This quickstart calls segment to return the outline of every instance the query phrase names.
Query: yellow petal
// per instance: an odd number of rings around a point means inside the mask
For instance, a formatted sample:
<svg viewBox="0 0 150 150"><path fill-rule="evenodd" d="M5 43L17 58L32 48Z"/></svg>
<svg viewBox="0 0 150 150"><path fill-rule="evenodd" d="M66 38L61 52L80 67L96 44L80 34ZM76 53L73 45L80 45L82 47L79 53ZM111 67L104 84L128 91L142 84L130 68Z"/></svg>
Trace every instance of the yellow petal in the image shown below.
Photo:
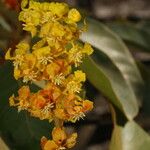
<svg viewBox="0 0 150 150"><path fill-rule="evenodd" d="M54 141L50 140L49 139L45 145L43 150L57 150L58 146Z"/></svg>
<svg viewBox="0 0 150 150"><path fill-rule="evenodd" d="M23 41L21 42L16 46L18 48L15 50L15 54L18 55L22 55L26 53L28 50L29 52L30 47L28 43Z"/></svg>
<svg viewBox="0 0 150 150"><path fill-rule="evenodd" d="M21 8L24 9L27 5L29 0L22 0L21 4Z"/></svg>
<svg viewBox="0 0 150 150"><path fill-rule="evenodd" d="M23 86L18 90L19 98L19 99L24 100L26 100L30 95L30 90L28 86Z"/></svg>
<svg viewBox="0 0 150 150"><path fill-rule="evenodd" d="M43 47L39 49L33 51L33 55L34 54L38 57L44 56L50 54L50 47L48 46L44 46L46 47Z"/></svg>
<svg viewBox="0 0 150 150"><path fill-rule="evenodd" d="M47 142L48 141L46 137L43 136L41 139L41 148L44 149L44 147Z"/></svg>
<svg viewBox="0 0 150 150"><path fill-rule="evenodd" d="M64 143L64 141L67 137L65 131L63 129L55 127L52 132L52 137L55 142L56 143L60 145L63 141Z"/></svg>
<svg viewBox="0 0 150 150"><path fill-rule="evenodd" d="M54 113L57 118L62 119L66 119L66 115L64 111L64 109L63 109L58 108L54 110Z"/></svg>
<svg viewBox="0 0 150 150"><path fill-rule="evenodd" d="M68 14L68 19L74 22L79 22L81 20L81 16L78 10L77 10L73 8L73 9L70 10Z"/></svg>
<svg viewBox="0 0 150 150"><path fill-rule="evenodd" d="M74 74L75 76L75 80L79 82L84 82L86 80L86 76L85 73L81 72L83 71L78 70L77 71L76 70Z"/></svg>
<svg viewBox="0 0 150 150"><path fill-rule="evenodd" d="M47 23L43 25L42 26L40 31L40 35L38 36L43 37L44 37L48 35L50 30L51 29L53 24L51 23Z"/></svg>
<svg viewBox="0 0 150 150"><path fill-rule="evenodd" d="M19 69L14 68L14 76L17 81L21 76L21 73Z"/></svg>
<svg viewBox="0 0 150 150"><path fill-rule="evenodd" d="M75 146L76 143L77 133L73 133L67 140L66 142L66 146L67 148L71 148Z"/></svg>
<svg viewBox="0 0 150 150"><path fill-rule="evenodd" d="M27 71L30 67L30 69L33 68L36 63L36 59L35 55L31 54L26 54L25 56L25 60L27 67L26 65L27 69L26 67ZM22 66L23 66L23 65L22 64ZM23 68L22 67L22 69L23 69ZM24 69L25 71L25 68Z"/></svg>
<svg viewBox="0 0 150 150"><path fill-rule="evenodd" d="M47 65L46 69L46 73L50 78L54 78L55 76L59 71L60 70L60 66L55 63L50 63L52 64Z"/></svg>
<svg viewBox="0 0 150 150"><path fill-rule="evenodd" d="M33 45L32 49L34 50L42 48L46 42L45 39L43 39L37 42L37 43Z"/></svg>
<svg viewBox="0 0 150 150"><path fill-rule="evenodd" d="M14 99L14 95L12 95L9 99L9 104L10 106L14 106L15 104Z"/></svg>
<svg viewBox="0 0 150 150"><path fill-rule="evenodd" d="M32 32L31 33L32 37L34 37L35 36L37 32L37 28L31 23L30 24L26 24L23 29L26 31Z"/></svg>
<svg viewBox="0 0 150 150"><path fill-rule="evenodd" d="M90 100L87 100L83 101L83 109L84 113L85 111L89 111L93 109L93 102L89 101Z"/></svg>
<svg viewBox="0 0 150 150"><path fill-rule="evenodd" d="M69 8L67 4L63 3L51 2L53 3L49 3L48 5L48 9L54 14L55 14L60 17L64 15L68 12Z"/></svg>
<svg viewBox="0 0 150 150"><path fill-rule="evenodd" d="M52 29L51 28L51 33L52 35L57 37L58 36L62 37L62 35L63 37L65 33L63 25L61 25L61 24L57 22L58 23L54 23Z"/></svg>
<svg viewBox="0 0 150 150"><path fill-rule="evenodd" d="M46 103L46 99L44 99L41 95L37 95L37 96L33 101L33 106L40 109L44 107Z"/></svg>
<svg viewBox="0 0 150 150"><path fill-rule="evenodd" d="M38 10L40 9L41 3L37 2L33 0L30 0L29 5L29 9Z"/></svg>
<svg viewBox="0 0 150 150"><path fill-rule="evenodd" d="M89 43L85 43L83 50L83 53L87 53L85 54L90 55L93 53L93 49Z"/></svg>
<svg viewBox="0 0 150 150"><path fill-rule="evenodd" d="M11 58L10 51L11 53L11 48L9 48L6 53L5 56L6 61L7 60L12 60L16 58L12 57Z"/></svg>

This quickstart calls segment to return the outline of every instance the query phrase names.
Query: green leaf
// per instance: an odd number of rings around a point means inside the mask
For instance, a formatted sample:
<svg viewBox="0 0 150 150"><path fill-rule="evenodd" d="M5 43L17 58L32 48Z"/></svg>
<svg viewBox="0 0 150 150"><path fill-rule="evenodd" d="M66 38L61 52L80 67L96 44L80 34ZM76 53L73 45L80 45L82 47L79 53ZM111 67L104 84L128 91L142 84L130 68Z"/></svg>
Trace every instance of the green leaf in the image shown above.
<svg viewBox="0 0 150 150"><path fill-rule="evenodd" d="M53 126L47 122L49 121L41 121L35 118L30 117L28 113L26 112L22 112L18 113L16 109L9 106L8 101L9 98L12 94L17 92L18 88L19 88L17 83L13 78L12 67L10 63L6 63L2 66L0 66L0 131L2 135L2 136L11 149L22 150L27 150L25 149L32 150L36 150L40 149L40 139L43 135L48 137L52 127ZM32 86L32 90L36 90L37 87Z"/></svg>
<svg viewBox="0 0 150 150"><path fill-rule="evenodd" d="M149 150L150 148L150 138L148 134L138 125L133 121L128 121L124 127L116 125L115 125L110 145L110 149L108 150Z"/></svg>
<svg viewBox="0 0 150 150"><path fill-rule="evenodd" d="M112 103L125 114L126 117L130 120L134 118L137 115L138 111L138 107L137 102L134 95L130 89L129 88L125 80L122 76L120 72L118 70L113 64L109 63L110 64L106 67L101 64L101 65L96 63L94 59L88 58L86 58L83 63L81 67L83 71L87 74L87 77L91 83L107 97L110 101Z"/></svg>
<svg viewBox="0 0 150 150"><path fill-rule="evenodd" d="M133 86L133 89L137 84L142 83L142 79L138 69L134 60L131 54L121 39L113 32L111 30L101 23L97 21L92 19L88 19L87 21L89 25L88 32L83 33L81 37L81 40L88 42L91 44L100 51L107 55L108 57L120 71L126 80L129 85Z"/></svg>
<svg viewBox="0 0 150 150"><path fill-rule="evenodd" d="M126 46L124 44L119 37L105 26L99 22L91 19L88 19L89 28L88 31L81 36L81 40L84 41L88 42L93 45L92 46L96 48L93 59L92 60L88 58L83 62L82 68L87 75L88 78L94 86L101 91L109 98L112 103L124 112L128 119L132 119L136 116L138 112L138 108L137 99L135 95L135 92L137 92L137 87L143 83L142 79L134 60ZM100 53L103 53L107 58L105 64L101 59ZM109 62L108 64L106 63Z"/></svg>
<svg viewBox="0 0 150 150"><path fill-rule="evenodd" d="M147 51L150 51L150 32L148 32L141 28L135 27L137 26L132 24L126 23L108 23L107 25L119 36L126 42L132 45L138 47L136 48L141 48Z"/></svg>

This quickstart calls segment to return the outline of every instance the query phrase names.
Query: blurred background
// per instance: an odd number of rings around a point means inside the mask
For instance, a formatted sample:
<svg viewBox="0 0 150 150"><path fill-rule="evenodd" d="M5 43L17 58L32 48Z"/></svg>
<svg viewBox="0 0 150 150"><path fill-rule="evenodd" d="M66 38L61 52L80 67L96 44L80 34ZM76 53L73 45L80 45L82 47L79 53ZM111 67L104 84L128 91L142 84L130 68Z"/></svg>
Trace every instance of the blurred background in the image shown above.
<svg viewBox="0 0 150 150"><path fill-rule="evenodd" d="M93 16L99 19L106 19L106 20L122 18L123 19L127 18L130 19L149 19L150 15L150 1L148 0L84 0L80 1L76 0L66 0L66 2L67 2L74 6L79 5L79 6L87 11Z"/></svg>
<svg viewBox="0 0 150 150"><path fill-rule="evenodd" d="M144 82L143 86L138 94L140 98L139 104L140 108L139 114L135 119L138 124L148 133L150 133L150 0L65 0L63 1L70 4L71 6L79 8L83 15L93 18L102 23L107 27L115 34L125 43L132 55L136 63L143 78ZM108 150L111 137L113 129L113 125L110 110L110 105L107 97L94 87L92 83L88 81L84 85L85 93L86 97L94 101L95 107L93 111L89 113L85 119L78 122L74 124L68 123L65 125L69 132L76 131L79 133L78 142L74 150ZM14 48L21 38L26 33L22 32L20 23L17 21L17 17L19 10L19 1L11 0L0 0L0 65L5 65L4 55L8 47ZM0 109L4 111L0 111L0 134L5 144L0 144L0 150L6 149L6 143L9 145L13 145L11 149L14 150L24 150L21 148L15 148L14 140L12 135L9 132L13 133L15 131L9 130L8 126L7 117L4 112L5 106L4 108L1 104ZM2 92L0 98L4 97ZM26 133L20 132L21 135ZM63 0L56 0L62 2ZM11 68L9 65L8 70ZM6 102L2 103L7 105ZM2 87L2 81L0 87ZM10 88L7 85L6 88ZM5 146L2 149L1 146Z"/></svg>

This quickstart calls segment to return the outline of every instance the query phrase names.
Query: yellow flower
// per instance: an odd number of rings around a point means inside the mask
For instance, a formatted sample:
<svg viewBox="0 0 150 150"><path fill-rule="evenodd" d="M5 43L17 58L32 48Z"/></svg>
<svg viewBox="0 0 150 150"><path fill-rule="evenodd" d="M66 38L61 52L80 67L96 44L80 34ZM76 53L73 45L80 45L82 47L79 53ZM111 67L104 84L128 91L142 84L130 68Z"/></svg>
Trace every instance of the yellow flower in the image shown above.
<svg viewBox="0 0 150 150"><path fill-rule="evenodd" d="M8 60L22 59L20 57L20 56L23 57L21 56L25 54L29 51L30 47L29 44L27 42L23 41L21 41L16 47L15 53L14 55L13 53L11 57L11 48L9 48L5 55L5 59Z"/></svg>
<svg viewBox="0 0 150 150"><path fill-rule="evenodd" d="M31 53L27 54L25 56L25 61L24 65L22 69L33 69L36 63L36 61L37 61L35 56Z"/></svg>
<svg viewBox="0 0 150 150"><path fill-rule="evenodd" d="M64 110L63 108L56 108L54 111L54 113L56 117L57 118L62 120L66 120L67 119L67 115Z"/></svg>
<svg viewBox="0 0 150 150"><path fill-rule="evenodd" d="M77 133L74 133L70 136L69 136L66 142L66 147L70 149L71 148L75 146L77 137Z"/></svg>
<svg viewBox="0 0 150 150"><path fill-rule="evenodd" d="M67 83L66 87L66 91L69 93L80 93L81 89L81 84L77 82L73 81L71 81Z"/></svg>
<svg viewBox="0 0 150 150"><path fill-rule="evenodd" d="M45 46L45 47L40 48L33 51L33 55L34 54L38 57L36 58L41 58L39 57L49 55L51 50L49 46Z"/></svg>
<svg viewBox="0 0 150 150"><path fill-rule="evenodd" d="M52 132L52 138L53 140L57 145L61 145L67 137L67 136L64 130L60 128L54 128Z"/></svg>
<svg viewBox="0 0 150 150"><path fill-rule="evenodd" d="M84 74L82 71L78 70L74 72L75 80L78 82L85 82L86 78L85 72Z"/></svg>
<svg viewBox="0 0 150 150"><path fill-rule="evenodd" d="M53 23L49 22L47 23L46 23L43 25L42 25L39 36L43 38L44 37L49 36L49 33L52 27Z"/></svg>
<svg viewBox="0 0 150 150"><path fill-rule="evenodd" d="M82 85L81 82L85 82L86 77L85 74L86 73L81 72L83 71L78 70L73 73L75 74L72 74L66 78L65 83L64 83L66 87L66 91L69 93L80 93Z"/></svg>
<svg viewBox="0 0 150 150"><path fill-rule="evenodd" d="M72 47L69 51L68 54L68 58L70 62L75 64L75 67L78 67L82 62L82 60L85 56L85 54L90 55L93 53L93 50L90 44L86 43L85 43L83 47L82 45L78 43L74 44L76 43L72 43Z"/></svg>
<svg viewBox="0 0 150 150"><path fill-rule="evenodd" d="M80 47L76 45L77 46L75 46L69 50L68 55L69 58L68 58L70 62L75 64L75 67L79 66L82 62L83 55L81 49L80 51Z"/></svg>
<svg viewBox="0 0 150 150"><path fill-rule="evenodd" d="M93 49L89 43L85 43L83 50L83 52L87 54L87 55L91 55L93 53Z"/></svg>
<svg viewBox="0 0 150 150"><path fill-rule="evenodd" d="M43 9L45 5L47 8L48 6L48 10L49 10L55 15L59 16L60 17L64 15L68 12L69 8L67 4L63 3L51 2L53 3L43 3Z"/></svg>
<svg viewBox="0 0 150 150"><path fill-rule="evenodd" d="M40 10L42 4L33 0L30 0L29 5L29 9L34 10Z"/></svg>
<svg viewBox="0 0 150 150"><path fill-rule="evenodd" d="M18 112L20 112L22 110L27 110L29 106L29 102L27 101L28 100L23 98L22 100L20 97L14 97L14 95L13 95L9 98L9 102L10 106L17 106L18 108Z"/></svg>
<svg viewBox="0 0 150 150"><path fill-rule="evenodd" d="M52 140L48 140L45 144L43 148L43 150L57 150L58 149L58 145L53 141Z"/></svg>
<svg viewBox="0 0 150 150"><path fill-rule="evenodd" d="M37 81L37 73L33 71L29 70L31 69L27 69L25 70L24 70L22 75L23 79L24 84L25 83L28 83L30 80L32 84L32 81Z"/></svg>
<svg viewBox="0 0 150 150"><path fill-rule="evenodd" d="M40 40L36 43L33 45L32 49L34 50L39 49L43 47L45 45L46 41L45 39L42 39Z"/></svg>
<svg viewBox="0 0 150 150"><path fill-rule="evenodd" d="M58 73L60 70L61 69L59 65L53 62L51 64L47 65L46 70L45 69L46 74L44 75L48 75L48 78L52 80Z"/></svg>
<svg viewBox="0 0 150 150"><path fill-rule="evenodd" d="M18 69L14 68L14 76L17 81L21 76L21 71Z"/></svg>
<svg viewBox="0 0 150 150"><path fill-rule="evenodd" d="M55 85L59 85L62 84L62 83L65 78L61 72L60 74L56 75L52 80L52 81Z"/></svg>
<svg viewBox="0 0 150 150"><path fill-rule="evenodd" d="M23 9L27 6L28 2L28 0L22 0L21 5L22 10Z"/></svg>
<svg viewBox="0 0 150 150"><path fill-rule="evenodd" d="M28 86L24 86L20 88L18 92L19 96L19 99L22 100L27 100L25 99L29 98L30 94L30 90Z"/></svg>
<svg viewBox="0 0 150 150"><path fill-rule="evenodd" d="M70 94L65 100L64 104L64 108L67 113L68 117L68 120L74 122L75 122L81 118L83 119L85 116L85 114L84 113L91 110L93 107L93 102L92 102L88 100L82 100L80 97L73 94Z"/></svg>
<svg viewBox="0 0 150 150"><path fill-rule="evenodd" d="M30 90L28 86L24 86L20 88L18 92L19 97L18 95L18 97L13 97L15 96L10 97L9 101L10 99L10 105L14 106L18 106L18 111L24 110L28 109L29 105Z"/></svg>
<svg viewBox="0 0 150 150"><path fill-rule="evenodd" d="M32 103L33 107L38 108L36 109L40 109L44 108L45 104L46 106L46 99L42 96L38 94L37 93L35 100L34 98Z"/></svg>
<svg viewBox="0 0 150 150"><path fill-rule="evenodd" d="M73 8L73 9L70 10L68 14L68 17L69 21L74 22L79 22L81 20L81 16L79 12L77 11L79 10L77 10Z"/></svg>
<svg viewBox="0 0 150 150"><path fill-rule="evenodd" d="M53 25L51 29L51 33L53 36L60 37L64 36L65 32L64 30L64 26L57 22L55 23L53 23Z"/></svg>
<svg viewBox="0 0 150 150"><path fill-rule="evenodd" d="M16 46L17 50L16 48L15 53L17 55L21 55L25 54L29 51L30 47L28 43L24 41L21 42Z"/></svg>
<svg viewBox="0 0 150 150"><path fill-rule="evenodd" d="M31 33L32 37L34 37L37 33L37 28L33 25L35 24L29 23L28 24L24 24L24 28L22 28L26 31L32 32Z"/></svg>
<svg viewBox="0 0 150 150"><path fill-rule="evenodd" d="M88 100L84 100L83 103L83 110L84 112L89 111L93 109L93 102L92 102Z"/></svg>
<svg viewBox="0 0 150 150"><path fill-rule="evenodd" d="M41 14L41 21L40 19L41 24L43 24L47 22L49 22L55 20L55 18L52 13L51 11L46 11L48 12L42 11Z"/></svg>
<svg viewBox="0 0 150 150"><path fill-rule="evenodd" d="M9 99L9 105L11 106L15 106L14 95L14 93Z"/></svg>
<svg viewBox="0 0 150 150"><path fill-rule="evenodd" d="M39 25L41 16L40 12L35 10L29 10L25 9L27 10L22 11L19 16L19 20L27 23L28 24L32 23L32 24L36 26Z"/></svg>
<svg viewBox="0 0 150 150"><path fill-rule="evenodd" d="M62 128L55 127L52 132L52 140L47 140L47 138L43 137L41 140L41 142L42 150L64 150L69 148L69 149L73 147L75 144L76 143L77 133L74 133L70 135L67 135L64 129Z"/></svg>
<svg viewBox="0 0 150 150"><path fill-rule="evenodd" d="M14 60L15 58L11 56L10 52L11 54L11 48L9 48L6 53L5 55L5 59L8 60Z"/></svg>

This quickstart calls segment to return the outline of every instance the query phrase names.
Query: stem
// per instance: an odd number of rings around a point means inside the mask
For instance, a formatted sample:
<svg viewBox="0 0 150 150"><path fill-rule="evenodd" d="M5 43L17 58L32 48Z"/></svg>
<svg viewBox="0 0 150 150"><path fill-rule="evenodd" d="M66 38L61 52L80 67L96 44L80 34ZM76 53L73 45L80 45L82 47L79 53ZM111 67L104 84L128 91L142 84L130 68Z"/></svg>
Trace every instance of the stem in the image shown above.
<svg viewBox="0 0 150 150"><path fill-rule="evenodd" d="M60 127L61 129L63 126L63 121L60 119L55 118L54 120L54 124L56 127Z"/></svg>

